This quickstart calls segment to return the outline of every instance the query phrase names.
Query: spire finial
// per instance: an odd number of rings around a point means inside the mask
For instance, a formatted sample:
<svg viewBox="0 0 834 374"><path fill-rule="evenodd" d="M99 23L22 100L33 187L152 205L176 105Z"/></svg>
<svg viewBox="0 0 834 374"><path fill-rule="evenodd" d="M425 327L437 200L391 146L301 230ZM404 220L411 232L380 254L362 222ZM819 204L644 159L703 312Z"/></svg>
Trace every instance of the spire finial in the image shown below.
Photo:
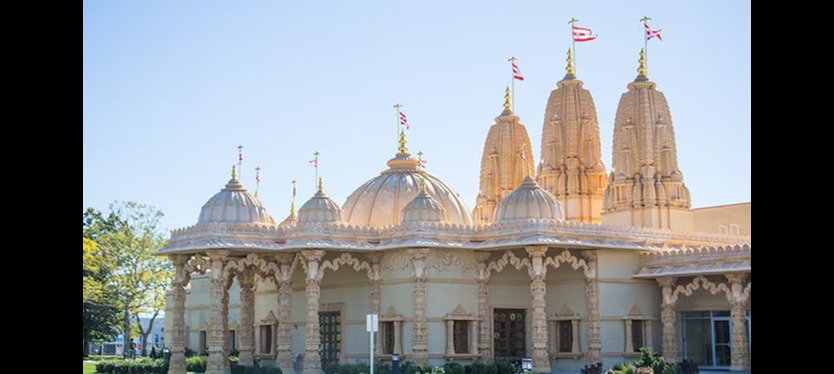
<svg viewBox="0 0 834 374"><path fill-rule="evenodd" d="M504 104L504 109L507 110L511 110L511 106L510 102L511 98L510 89L509 87L506 87L504 98L505 99Z"/></svg>
<svg viewBox="0 0 834 374"><path fill-rule="evenodd" d="M638 74L645 75L647 71L646 66L645 50L641 49L640 53L639 64L638 71L637 69Z"/></svg>
<svg viewBox="0 0 834 374"><path fill-rule="evenodd" d="M573 64L573 57L572 50L569 48L567 51L567 57L566 61L567 61L566 73L569 75L574 75L575 71Z"/></svg>
<svg viewBox="0 0 834 374"><path fill-rule="evenodd" d="M323 193L323 181L322 177L319 177L318 184L318 191L319 193Z"/></svg>
<svg viewBox="0 0 834 374"><path fill-rule="evenodd" d="M296 216L296 212L294 202L293 200L291 203L290 211L290 215L291 217L295 217Z"/></svg>
<svg viewBox="0 0 834 374"><path fill-rule="evenodd" d="M427 178L424 176L422 179L421 192L426 193L427 189L427 181L426 183Z"/></svg>
<svg viewBox="0 0 834 374"><path fill-rule="evenodd" d="M237 179L236 167L234 164L232 167L232 179Z"/></svg>
<svg viewBox="0 0 834 374"><path fill-rule="evenodd" d="M399 145L398 152L401 153L406 153L408 150L406 143L406 138L405 131L401 129L399 139Z"/></svg>

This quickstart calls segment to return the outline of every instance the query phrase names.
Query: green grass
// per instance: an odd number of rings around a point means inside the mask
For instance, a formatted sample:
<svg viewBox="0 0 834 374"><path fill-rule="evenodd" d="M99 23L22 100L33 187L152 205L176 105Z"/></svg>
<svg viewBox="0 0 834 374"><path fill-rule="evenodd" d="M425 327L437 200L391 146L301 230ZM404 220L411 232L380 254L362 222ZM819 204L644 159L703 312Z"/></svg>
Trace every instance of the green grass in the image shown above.
<svg viewBox="0 0 834 374"><path fill-rule="evenodd" d="M95 373L95 363L89 362L84 362L83 365L83 374L91 374Z"/></svg>

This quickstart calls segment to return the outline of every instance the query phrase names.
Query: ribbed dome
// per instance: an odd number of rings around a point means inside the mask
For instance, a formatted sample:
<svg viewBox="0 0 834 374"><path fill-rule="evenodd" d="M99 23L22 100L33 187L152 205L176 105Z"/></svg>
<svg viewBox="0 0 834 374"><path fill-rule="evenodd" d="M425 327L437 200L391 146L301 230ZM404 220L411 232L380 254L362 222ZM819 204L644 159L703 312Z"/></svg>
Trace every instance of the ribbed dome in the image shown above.
<svg viewBox="0 0 834 374"><path fill-rule="evenodd" d="M402 217L401 222L405 223L412 222L438 222L445 221L445 208L433 198L423 189L413 200L406 205L402 212Z"/></svg>
<svg viewBox="0 0 834 374"><path fill-rule="evenodd" d="M449 223L471 225L471 218L465 205L458 195L443 182L418 168L419 161L413 158L406 152L400 152L392 159L387 162L389 168L356 189L347 199L343 207L347 222L352 225L369 226L398 225L403 215L402 211L418 194L424 179L426 183L426 193L437 203L446 210L445 218Z"/></svg>
<svg viewBox="0 0 834 374"><path fill-rule="evenodd" d="M496 211L496 221L509 221L513 220L534 218L541 219L564 219L563 209L561 203L550 193L539 187L537 183L528 175L524 179L520 187L504 197L499 204Z"/></svg>
<svg viewBox="0 0 834 374"><path fill-rule="evenodd" d="M221 191L208 200L203 206L198 220L198 224L229 222L242 223L255 223L274 224L275 220L268 214L265 207L255 198L250 195L243 187L233 174L232 178Z"/></svg>
<svg viewBox="0 0 834 374"><path fill-rule="evenodd" d="M320 180L319 188L312 198L303 204L298 213L298 223L311 223L315 222L322 223L333 223L342 222L342 209L330 198L323 192L322 186Z"/></svg>

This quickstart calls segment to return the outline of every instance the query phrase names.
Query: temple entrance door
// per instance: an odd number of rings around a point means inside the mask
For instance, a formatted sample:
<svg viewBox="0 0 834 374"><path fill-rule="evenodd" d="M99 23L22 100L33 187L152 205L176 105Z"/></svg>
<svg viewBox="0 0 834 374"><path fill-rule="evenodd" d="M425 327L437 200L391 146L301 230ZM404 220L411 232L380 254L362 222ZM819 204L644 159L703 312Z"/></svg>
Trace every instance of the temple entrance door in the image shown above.
<svg viewBox="0 0 834 374"><path fill-rule="evenodd" d="M341 313L338 311L327 311L325 312L319 312L320 328L320 349L321 365L322 369L335 362L339 362L341 347Z"/></svg>
<svg viewBox="0 0 834 374"><path fill-rule="evenodd" d="M493 333L494 355L496 361L504 360L511 361L518 360L526 355L526 326L525 321L526 309L494 309L493 323L494 323Z"/></svg>

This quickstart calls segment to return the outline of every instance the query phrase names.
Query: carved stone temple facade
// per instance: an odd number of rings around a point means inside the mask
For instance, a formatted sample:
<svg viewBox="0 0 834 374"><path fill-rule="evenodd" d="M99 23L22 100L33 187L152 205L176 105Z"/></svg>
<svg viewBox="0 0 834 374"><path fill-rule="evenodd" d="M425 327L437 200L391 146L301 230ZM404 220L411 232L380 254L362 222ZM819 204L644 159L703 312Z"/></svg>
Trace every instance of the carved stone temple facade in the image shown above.
<svg viewBox="0 0 834 374"><path fill-rule="evenodd" d="M368 361L369 351L365 314L378 314L380 323L375 339L375 357L388 362L394 353L419 365L532 358L534 373L576 372L586 364L601 362L605 368L637 358L639 348L648 345L672 361L687 359L709 369L750 370L751 245L749 203L691 211L689 193L678 168L669 106L641 64L639 73L621 99L614 126L613 169L607 172L600 156L599 127L592 98L569 64L565 77L556 84L545 109L541 163L536 171L526 129L512 112L509 98L488 134L481 164L481 187L475 210L468 209L452 188L422 168L408 150L404 134L387 167L351 194L341 206L328 197L321 181L314 196L280 222L273 219L258 199L247 192L235 176L203 206L196 225L172 231L169 242L156 254L170 258L177 272L167 298L166 339L171 350L170 374L185 374L184 352L208 353L208 374L229 373L228 353L237 352L242 364L278 365L285 373L319 374L328 363Z"/></svg>

